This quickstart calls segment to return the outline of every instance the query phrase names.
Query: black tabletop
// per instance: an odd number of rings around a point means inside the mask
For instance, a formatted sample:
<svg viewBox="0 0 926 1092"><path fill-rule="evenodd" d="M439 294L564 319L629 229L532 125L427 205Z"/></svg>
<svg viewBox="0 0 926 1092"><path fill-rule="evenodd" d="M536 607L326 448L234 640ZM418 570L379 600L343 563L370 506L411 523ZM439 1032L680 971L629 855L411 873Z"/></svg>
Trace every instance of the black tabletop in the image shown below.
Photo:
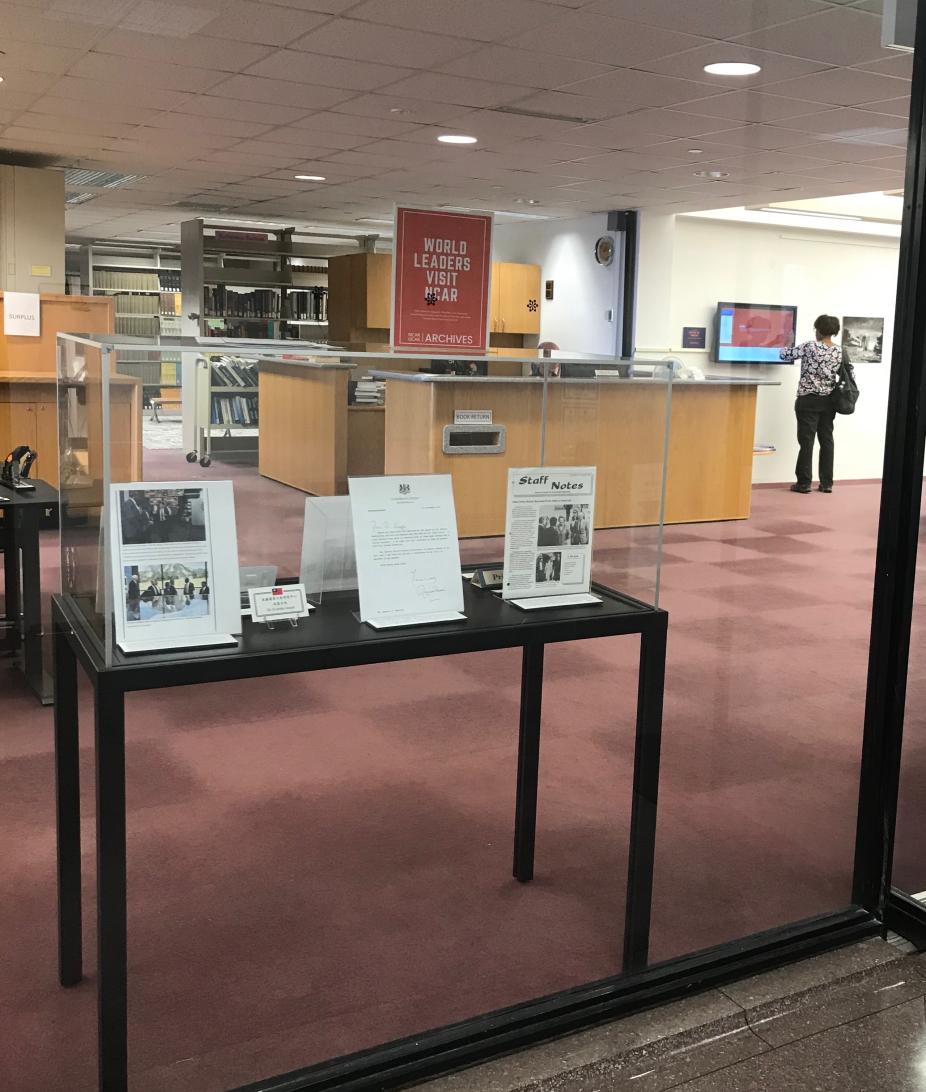
<svg viewBox="0 0 926 1092"><path fill-rule="evenodd" d="M322 605L295 626L278 622L273 630L243 618L243 631L235 646L127 655L114 647L111 665L106 665L98 635L81 611L81 604L67 596L55 597L57 606L81 643L84 665L93 673L118 676L118 685L127 690L152 688L420 658L466 652L641 632L658 612L653 607L596 584L592 589L603 599L599 605L523 611L506 603L490 592L473 588L467 580L464 584L464 621L378 630L356 620L357 593L336 593L325 596Z"/></svg>
<svg viewBox="0 0 926 1092"><path fill-rule="evenodd" d="M35 490L16 490L0 481L0 508L8 508L34 506L45 508L59 505L59 493L57 489L41 479L25 479L35 485Z"/></svg>

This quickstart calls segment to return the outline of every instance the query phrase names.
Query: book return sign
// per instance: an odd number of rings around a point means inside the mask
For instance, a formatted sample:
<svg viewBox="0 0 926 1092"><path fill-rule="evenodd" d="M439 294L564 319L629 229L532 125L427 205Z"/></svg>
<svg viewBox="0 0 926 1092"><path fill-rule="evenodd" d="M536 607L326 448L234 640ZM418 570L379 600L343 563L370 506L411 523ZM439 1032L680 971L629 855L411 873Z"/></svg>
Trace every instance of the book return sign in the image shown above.
<svg viewBox="0 0 926 1092"><path fill-rule="evenodd" d="M492 214L473 214L398 207L396 211L393 269L393 303L392 346L397 349L480 355L488 349L492 227Z"/></svg>

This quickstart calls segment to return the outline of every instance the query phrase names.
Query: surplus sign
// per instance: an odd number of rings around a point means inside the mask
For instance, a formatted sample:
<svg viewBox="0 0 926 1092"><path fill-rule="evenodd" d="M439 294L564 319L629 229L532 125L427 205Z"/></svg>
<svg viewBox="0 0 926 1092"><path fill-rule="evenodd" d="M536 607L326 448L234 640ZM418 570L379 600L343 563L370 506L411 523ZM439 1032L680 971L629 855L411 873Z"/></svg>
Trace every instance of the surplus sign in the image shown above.
<svg viewBox="0 0 926 1092"><path fill-rule="evenodd" d="M452 350L464 353L482 353L488 349L488 315L490 291L492 214L476 214L397 208L393 269L393 307L392 344L397 349L426 350Z"/></svg>

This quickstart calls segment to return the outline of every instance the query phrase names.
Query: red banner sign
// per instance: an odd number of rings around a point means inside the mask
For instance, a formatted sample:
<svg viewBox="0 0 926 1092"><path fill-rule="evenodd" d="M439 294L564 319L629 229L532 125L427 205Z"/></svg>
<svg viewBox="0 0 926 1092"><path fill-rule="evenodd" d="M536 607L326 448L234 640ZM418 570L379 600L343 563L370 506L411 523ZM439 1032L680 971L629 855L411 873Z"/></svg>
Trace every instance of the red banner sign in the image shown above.
<svg viewBox="0 0 926 1092"><path fill-rule="evenodd" d="M392 338L395 349L465 354L484 353L488 348L492 215L398 208L396 214L393 275L394 281Z"/></svg>

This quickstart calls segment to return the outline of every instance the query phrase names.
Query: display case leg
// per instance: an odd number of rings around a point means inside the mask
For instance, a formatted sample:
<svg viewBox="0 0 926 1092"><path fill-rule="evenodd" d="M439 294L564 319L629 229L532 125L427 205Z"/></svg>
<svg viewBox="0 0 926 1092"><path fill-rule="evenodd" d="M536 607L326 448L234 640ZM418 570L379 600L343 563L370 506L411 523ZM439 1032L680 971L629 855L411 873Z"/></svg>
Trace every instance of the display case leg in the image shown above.
<svg viewBox="0 0 926 1092"><path fill-rule="evenodd" d="M76 657L68 639L67 624L53 613L54 713L54 744L56 797L58 928L58 948L59 980L63 986L73 986L82 980L82 931L79 754L79 726Z"/></svg>
<svg viewBox="0 0 926 1092"><path fill-rule="evenodd" d="M124 693L115 687L105 685L99 681L95 695L96 813L98 918L98 1035L100 1092L127 1092L127 958L125 752Z"/></svg>
<svg viewBox="0 0 926 1092"><path fill-rule="evenodd" d="M641 972L648 964L659 778L668 614L658 613L641 635L636 729L623 956L623 973Z"/></svg>
<svg viewBox="0 0 926 1092"><path fill-rule="evenodd" d="M527 882L533 879L539 763L544 649L544 644L529 644L523 648L521 698L514 845L513 875L519 882Z"/></svg>

